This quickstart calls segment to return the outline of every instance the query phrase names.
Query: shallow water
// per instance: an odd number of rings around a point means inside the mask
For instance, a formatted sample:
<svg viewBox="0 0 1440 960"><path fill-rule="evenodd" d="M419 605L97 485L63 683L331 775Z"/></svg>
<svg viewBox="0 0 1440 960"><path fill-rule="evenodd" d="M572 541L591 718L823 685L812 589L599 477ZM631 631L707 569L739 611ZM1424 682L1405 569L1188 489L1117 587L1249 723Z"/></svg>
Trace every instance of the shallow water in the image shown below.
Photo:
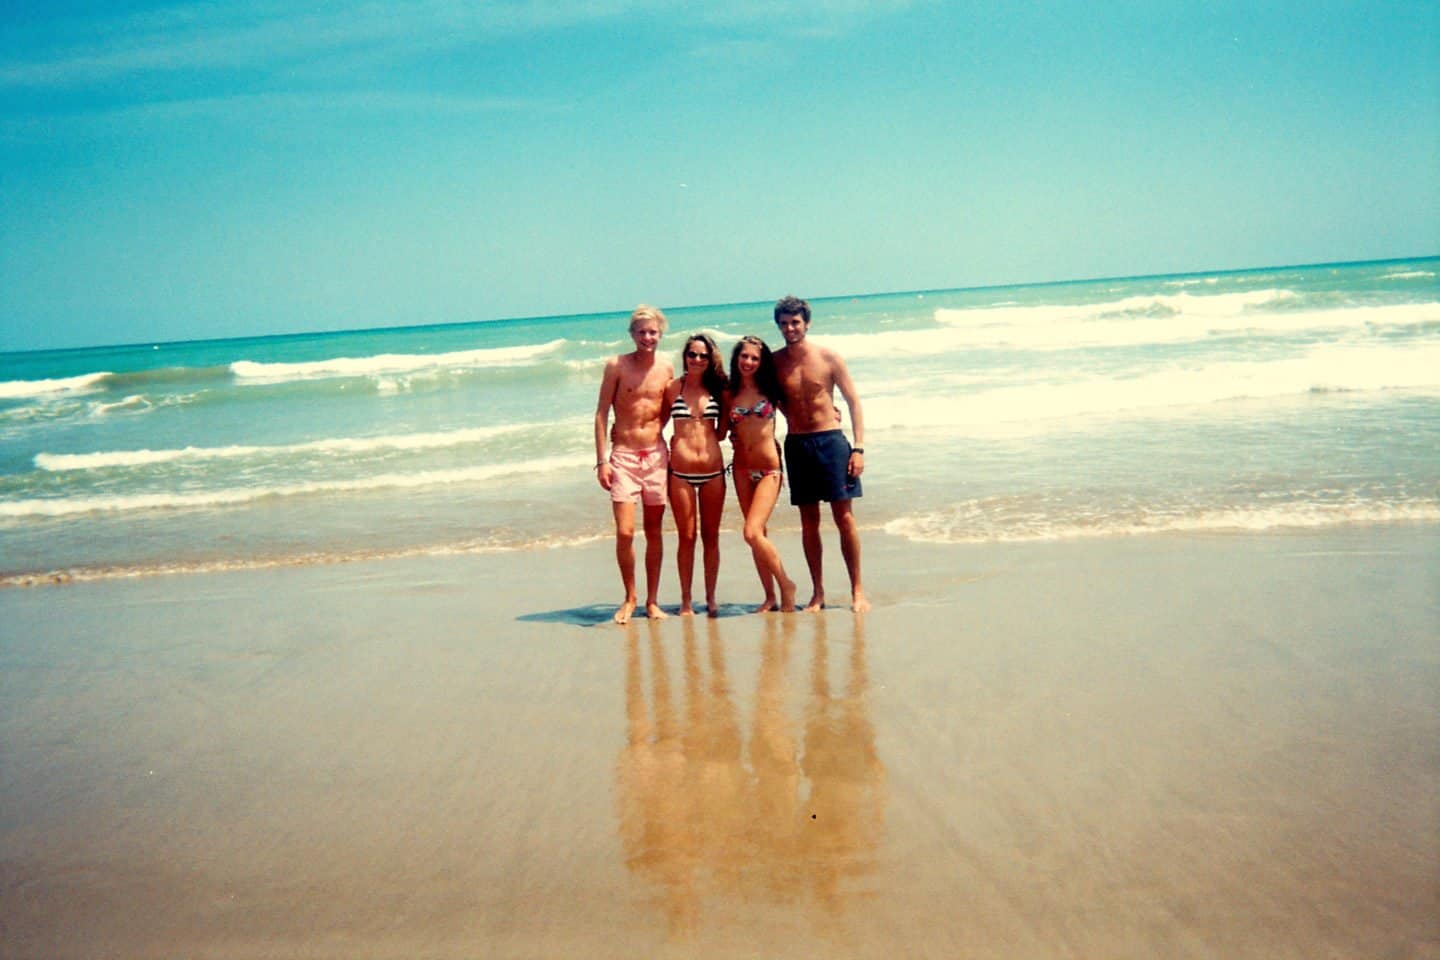
<svg viewBox="0 0 1440 960"><path fill-rule="evenodd" d="M811 336L845 356L864 402L868 464L861 523L898 536L940 542L1048 541L1191 530L1293 529L1440 521L1440 259L1414 260L816 300ZM0 355L0 574L4 583L331 562L368 557L525 549L604 537L610 523L604 495L594 482L591 416L604 359L629 347L623 312L449 326ZM709 329L726 349L741 334L758 332L777 344L768 303L671 310L665 354L676 354L687 330ZM783 508L775 519L780 530L795 521Z"/></svg>

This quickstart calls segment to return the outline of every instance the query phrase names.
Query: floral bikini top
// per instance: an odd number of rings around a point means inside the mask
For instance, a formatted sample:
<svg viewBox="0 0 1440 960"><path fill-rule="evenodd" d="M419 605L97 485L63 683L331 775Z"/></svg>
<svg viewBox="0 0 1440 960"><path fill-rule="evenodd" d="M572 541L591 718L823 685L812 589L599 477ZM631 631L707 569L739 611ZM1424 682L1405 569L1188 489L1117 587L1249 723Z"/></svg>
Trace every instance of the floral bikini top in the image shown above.
<svg viewBox="0 0 1440 960"><path fill-rule="evenodd" d="M736 406L730 410L729 417L731 424L737 423L747 415L763 419L773 419L776 415L776 406L766 398L762 397L751 408Z"/></svg>

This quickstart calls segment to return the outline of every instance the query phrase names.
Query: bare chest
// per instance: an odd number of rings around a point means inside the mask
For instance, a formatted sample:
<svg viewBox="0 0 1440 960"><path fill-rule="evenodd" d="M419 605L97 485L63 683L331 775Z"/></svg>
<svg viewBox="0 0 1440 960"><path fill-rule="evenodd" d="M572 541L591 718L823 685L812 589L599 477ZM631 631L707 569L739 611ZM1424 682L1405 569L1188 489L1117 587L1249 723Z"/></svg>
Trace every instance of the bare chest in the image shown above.
<svg viewBox="0 0 1440 960"><path fill-rule="evenodd" d="M647 370L622 369L617 386L618 398L620 402L625 404L642 403L650 399L658 404L663 397L665 389L669 382L668 371L653 367Z"/></svg>
<svg viewBox="0 0 1440 960"><path fill-rule="evenodd" d="M834 383L828 369L824 364L812 363L793 363L777 364L777 373L780 384L788 401L793 404L812 405L816 403L830 402L833 392Z"/></svg>

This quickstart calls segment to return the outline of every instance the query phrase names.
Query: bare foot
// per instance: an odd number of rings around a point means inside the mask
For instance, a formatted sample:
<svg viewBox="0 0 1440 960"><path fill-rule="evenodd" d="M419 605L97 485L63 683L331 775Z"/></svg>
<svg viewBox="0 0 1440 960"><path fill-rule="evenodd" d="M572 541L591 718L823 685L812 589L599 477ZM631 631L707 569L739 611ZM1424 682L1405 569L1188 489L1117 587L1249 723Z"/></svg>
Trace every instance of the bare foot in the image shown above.
<svg viewBox="0 0 1440 960"><path fill-rule="evenodd" d="M688 617L693 616L694 612L693 605L688 602L681 604L677 614L683 617Z"/></svg>
<svg viewBox="0 0 1440 960"><path fill-rule="evenodd" d="M707 614L709 618L719 618L719 605L712 602L707 604Z"/></svg>
<svg viewBox="0 0 1440 960"><path fill-rule="evenodd" d="M634 611L636 605L636 601L632 599L627 599L616 611L613 617L614 623L623 625L628 623Z"/></svg>
<svg viewBox="0 0 1440 960"><path fill-rule="evenodd" d="M805 612L816 612L822 609L824 605L824 596L823 591L817 591L803 608Z"/></svg>
<svg viewBox="0 0 1440 960"><path fill-rule="evenodd" d="M767 596L762 604L755 609L754 613L765 613L777 609L776 599L772 596Z"/></svg>
<svg viewBox="0 0 1440 960"><path fill-rule="evenodd" d="M852 610L857 613L863 613L870 610L871 606L862 589L856 588L853 593L852 598Z"/></svg>
<svg viewBox="0 0 1440 960"><path fill-rule="evenodd" d="M646 606L646 616L650 619L655 620L666 619L668 616L661 608L658 603L652 602L648 602Z"/></svg>
<svg viewBox="0 0 1440 960"><path fill-rule="evenodd" d="M795 608L795 601L796 585L794 581L785 580L781 582L780 586L781 600L781 604L780 608L782 612L794 612Z"/></svg>

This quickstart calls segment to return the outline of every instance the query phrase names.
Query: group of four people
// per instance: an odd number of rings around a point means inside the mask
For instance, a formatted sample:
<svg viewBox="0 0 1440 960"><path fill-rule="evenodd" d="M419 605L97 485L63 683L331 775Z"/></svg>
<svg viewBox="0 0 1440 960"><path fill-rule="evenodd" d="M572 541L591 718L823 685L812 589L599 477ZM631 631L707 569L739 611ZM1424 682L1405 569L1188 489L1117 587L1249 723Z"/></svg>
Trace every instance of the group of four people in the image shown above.
<svg viewBox="0 0 1440 960"><path fill-rule="evenodd" d="M800 509L803 547L814 590L805 610L819 610L824 604L820 502L830 502L852 588L852 608L859 613L870 608L861 584L860 543L851 501L861 496L864 421L860 401L841 356L806 340L812 316L807 301L787 296L776 303L773 318L786 345L772 353L761 337L743 336L732 349L728 378L715 341L702 332L685 340L680 377L656 352L668 324L662 311L643 304L632 313L629 330L636 350L612 358L606 365L595 416L596 469L600 485L610 493L616 532L616 556L625 596L613 619L626 624L636 609L635 554L636 503L641 504L647 587L646 616L664 618L658 602L665 507L671 505L679 536L680 613L693 614L691 595L697 534L701 545L707 609L715 617L720 524L726 493L726 469L720 443L728 434L734 451L731 469L744 518L744 534L766 597L759 610L794 611L796 589L766 531L784 476L775 430L777 409L787 418L784 460L789 469L791 503ZM849 408L854 445L845 437L833 393L838 389ZM668 448L661 434L667 423L673 427Z"/></svg>

